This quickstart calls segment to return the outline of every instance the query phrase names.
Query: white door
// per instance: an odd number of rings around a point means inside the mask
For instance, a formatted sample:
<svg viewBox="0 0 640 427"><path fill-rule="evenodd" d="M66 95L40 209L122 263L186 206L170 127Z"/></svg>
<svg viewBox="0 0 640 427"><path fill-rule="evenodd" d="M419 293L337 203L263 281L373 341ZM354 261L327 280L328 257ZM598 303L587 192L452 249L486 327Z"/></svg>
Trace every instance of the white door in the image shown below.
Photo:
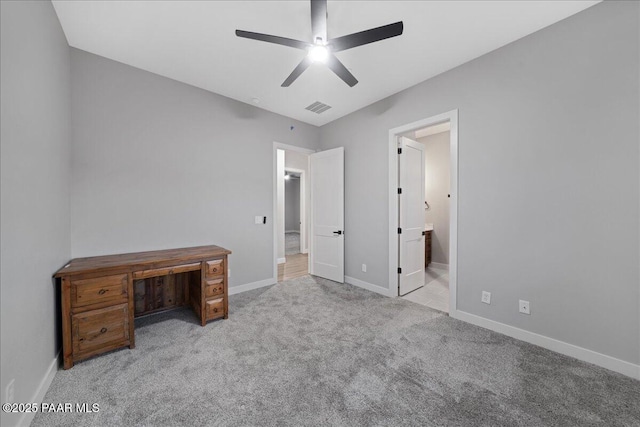
<svg viewBox="0 0 640 427"><path fill-rule="evenodd" d="M318 276L342 283L344 282L344 147L337 148L309 155L309 168L311 196L311 209L310 274Z"/></svg>
<svg viewBox="0 0 640 427"><path fill-rule="evenodd" d="M399 295L404 295L424 285L425 251L425 210L425 154L424 145L401 136L399 140L399 210L399 227L398 231L399 245Z"/></svg>

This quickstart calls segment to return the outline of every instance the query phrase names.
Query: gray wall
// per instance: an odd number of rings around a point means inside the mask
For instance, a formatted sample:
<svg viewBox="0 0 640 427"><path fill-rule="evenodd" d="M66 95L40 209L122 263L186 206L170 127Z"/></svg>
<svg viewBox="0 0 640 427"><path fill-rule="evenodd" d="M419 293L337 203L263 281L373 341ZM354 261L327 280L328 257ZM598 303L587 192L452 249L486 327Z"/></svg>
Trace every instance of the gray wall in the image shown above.
<svg viewBox="0 0 640 427"><path fill-rule="evenodd" d="M1 160L0 267L1 387L3 404L5 388L11 379L15 379L15 402L31 402L57 353L56 326L56 301L52 274L70 259L69 191L70 181L70 83L69 49L51 2L1 2L0 4L1 27L1 117L0 156ZM1 425L15 425L20 417L2 413Z"/></svg>
<svg viewBox="0 0 640 427"><path fill-rule="evenodd" d="M319 145L319 129L206 91L72 48L71 60L72 72L73 158L72 197L72 253L74 257L209 244L217 244L232 250L230 286L245 284L273 277L273 141L310 148ZM267 225L255 225L255 215L267 215Z"/></svg>
<svg viewBox="0 0 640 427"><path fill-rule="evenodd" d="M381 286L388 286L388 129L459 108L459 176L458 309L634 363L640 362L639 347L639 146L639 50L637 2L604 2L507 46L320 128L323 149L345 146L346 275ZM518 314L518 298L531 301L531 317ZM492 305L480 303L481 290L492 291ZM367 274L360 271L362 262L370 266Z"/></svg>
<svg viewBox="0 0 640 427"><path fill-rule="evenodd" d="M300 231L300 179L290 179L285 181L285 231Z"/></svg>
<svg viewBox="0 0 640 427"><path fill-rule="evenodd" d="M436 263L449 264L449 258L450 212L449 208L450 200L448 196L450 192L450 132L447 131L421 138L417 140L425 146L425 197L431 208L425 210L425 222L434 224L432 235L432 261Z"/></svg>

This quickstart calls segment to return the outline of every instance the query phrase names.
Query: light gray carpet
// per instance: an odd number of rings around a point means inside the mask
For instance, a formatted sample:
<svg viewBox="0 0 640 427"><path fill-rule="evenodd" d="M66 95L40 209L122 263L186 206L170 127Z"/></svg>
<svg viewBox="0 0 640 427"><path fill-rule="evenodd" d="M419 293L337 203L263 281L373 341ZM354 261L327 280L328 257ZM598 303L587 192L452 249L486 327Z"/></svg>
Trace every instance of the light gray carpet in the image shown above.
<svg viewBox="0 0 640 427"><path fill-rule="evenodd" d="M285 235L285 255L292 255L296 254L301 253L300 246L300 234L297 232L286 232Z"/></svg>
<svg viewBox="0 0 640 427"><path fill-rule="evenodd" d="M73 425L92 426L302 426L393 426L412 425L435 426L640 426L640 382L588 364L450 318L438 312L399 298L388 298L357 288L307 276L230 297L230 318L200 327L190 310L180 310L141 319L136 323L136 350L123 349L82 362L67 371L59 371L45 397L45 402L99 402L100 412L91 414L37 414L33 426Z"/></svg>

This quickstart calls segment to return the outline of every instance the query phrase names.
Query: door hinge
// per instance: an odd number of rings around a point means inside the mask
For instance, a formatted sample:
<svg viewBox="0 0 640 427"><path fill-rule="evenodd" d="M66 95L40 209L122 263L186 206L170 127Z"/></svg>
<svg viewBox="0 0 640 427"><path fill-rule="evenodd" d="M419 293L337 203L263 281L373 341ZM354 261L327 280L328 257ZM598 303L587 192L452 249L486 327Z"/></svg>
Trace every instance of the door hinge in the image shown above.
<svg viewBox="0 0 640 427"><path fill-rule="evenodd" d="M398 234L402 234L402 228L399 227L398 230Z"/></svg>
<svg viewBox="0 0 640 427"><path fill-rule="evenodd" d="M402 154L402 148L398 148L398 154Z"/></svg>
<svg viewBox="0 0 640 427"><path fill-rule="evenodd" d="M399 267L397 270L398 274L401 274L402 273L402 269Z"/></svg>
<svg viewBox="0 0 640 427"><path fill-rule="evenodd" d="M426 236L426 231L422 231L422 236Z"/></svg>
<svg viewBox="0 0 640 427"><path fill-rule="evenodd" d="M400 194L402 194L402 188L398 188L398 189L397 193Z"/></svg>

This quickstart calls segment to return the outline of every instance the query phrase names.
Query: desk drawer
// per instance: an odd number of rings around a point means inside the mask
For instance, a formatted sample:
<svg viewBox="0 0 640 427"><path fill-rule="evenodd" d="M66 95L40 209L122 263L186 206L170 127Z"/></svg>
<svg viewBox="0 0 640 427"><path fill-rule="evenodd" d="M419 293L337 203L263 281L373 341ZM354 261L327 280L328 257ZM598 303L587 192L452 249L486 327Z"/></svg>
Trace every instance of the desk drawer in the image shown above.
<svg viewBox="0 0 640 427"><path fill-rule="evenodd" d="M175 274L192 271L199 271L201 264L199 263L190 263L192 264L187 264L168 267L138 271L133 272L132 275L134 279L141 279L168 275Z"/></svg>
<svg viewBox="0 0 640 427"><path fill-rule="evenodd" d="M101 352L111 350L110 345L115 348L129 340L129 327L128 304L125 303L114 306L73 315L72 318L72 336L74 356L75 357L97 350Z"/></svg>
<svg viewBox="0 0 640 427"><path fill-rule="evenodd" d="M224 316L224 298L217 298L219 299L206 300L206 318L211 319Z"/></svg>
<svg viewBox="0 0 640 427"><path fill-rule="evenodd" d="M223 277L218 279L212 279L206 280L205 285L205 297L207 298L223 294L224 292L224 281Z"/></svg>
<svg viewBox="0 0 640 427"><path fill-rule="evenodd" d="M225 269L225 264L223 259L219 259L217 260L207 261L205 271L206 271L206 275L210 277L215 276L220 276L224 275Z"/></svg>
<svg viewBox="0 0 640 427"><path fill-rule="evenodd" d="M87 279L75 280L71 280L71 307L81 307L95 304L125 302L127 299L128 279L126 274L121 274Z"/></svg>

